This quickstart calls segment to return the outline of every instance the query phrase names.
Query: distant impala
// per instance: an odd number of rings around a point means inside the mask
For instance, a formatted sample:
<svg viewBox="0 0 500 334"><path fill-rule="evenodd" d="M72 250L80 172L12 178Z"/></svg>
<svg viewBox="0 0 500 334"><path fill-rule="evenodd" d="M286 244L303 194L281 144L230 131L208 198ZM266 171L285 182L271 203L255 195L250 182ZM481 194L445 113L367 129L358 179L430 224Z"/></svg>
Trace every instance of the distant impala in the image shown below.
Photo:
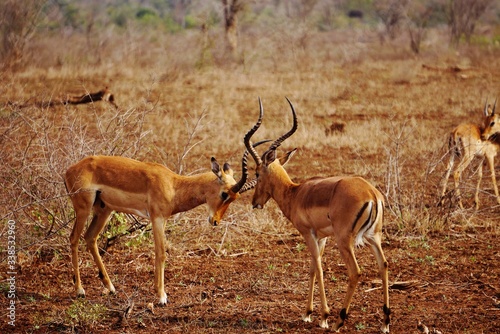
<svg viewBox="0 0 500 334"><path fill-rule="evenodd" d="M243 169L242 177L238 183L233 179L233 171L227 163L221 168L215 158L211 159L212 171L192 176L180 176L161 164L143 162L119 156L89 156L68 168L65 177L65 183L75 210L76 220L70 237L75 286L77 296L84 296L85 292L82 286L79 272L78 247L79 239L89 215L93 210L93 218L84 236L88 249L91 253L99 270L99 276L107 289L114 294L115 288L111 282L99 253L96 241L112 212L116 211L133 214L151 221L155 248L155 288L159 297L159 304L167 303L167 296L164 290L165 248L164 223L172 214L189 210L207 202L210 211L209 222L215 225L220 221L231 202L239 197L239 193L250 188L246 185L247 171ZM246 154L243 159L246 166Z"/></svg>
<svg viewBox="0 0 500 334"><path fill-rule="evenodd" d="M455 192L460 208L463 208L459 185L461 180L461 176L464 171L476 157L481 159L480 165L478 169L478 178L474 200L476 209L479 209L479 189L482 178L484 159L488 162L495 194L498 202L500 205L500 197L497 185L495 172L494 159L500 149L500 117L495 113L496 107L496 99L491 113L489 113L487 100L483 112L484 118L482 126L469 123L463 123L457 126L451 133L449 137L449 149L450 155L446 172L443 181L443 185L440 197L440 205L444 204L445 197L448 179L454 167L455 158L459 158L460 160L453 173Z"/></svg>
<svg viewBox="0 0 500 334"><path fill-rule="evenodd" d="M256 173L257 181L252 202L254 208L262 208L270 198L274 199L283 213L293 224L304 238L312 257L310 272L308 300L304 320L310 322L313 309L313 296L315 279L317 275L321 302L321 314L320 327L328 328L327 318L329 314L324 285L322 265L322 256L328 236L334 236L348 271L349 279L346 297L333 330L338 330L344 323L348 314L351 300L360 276L360 269L355 258L354 247L368 243L377 261L383 289L383 306L384 320L381 328L382 332L389 332L390 314L388 287L388 264L381 248L384 202L382 194L362 177L316 177L299 184L293 182L283 167L296 150L291 151L280 158L276 158L276 150L284 140L291 136L297 130L297 117L292 103L287 99L292 109L293 119L292 129L272 143L268 150L260 158L249 140L261 125L263 114L262 104L259 98L260 114L257 122L244 138L245 145L256 163ZM308 161L302 162L307 165Z"/></svg>

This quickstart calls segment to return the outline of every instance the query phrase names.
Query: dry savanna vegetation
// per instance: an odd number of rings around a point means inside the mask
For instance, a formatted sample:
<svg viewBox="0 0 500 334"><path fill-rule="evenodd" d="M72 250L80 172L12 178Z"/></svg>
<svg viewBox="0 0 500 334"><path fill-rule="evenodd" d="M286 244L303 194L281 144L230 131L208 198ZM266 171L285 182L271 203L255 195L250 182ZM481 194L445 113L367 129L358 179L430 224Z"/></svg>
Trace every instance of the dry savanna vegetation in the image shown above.
<svg viewBox="0 0 500 334"><path fill-rule="evenodd" d="M87 29L54 29L24 30L23 45L13 54L2 53L5 61L0 79L0 315L1 333L186 333L328 333L318 326L320 301L316 290L312 324L301 321L306 304L310 255L302 237L271 200L262 211L251 209L251 190L232 203L219 227L208 224L206 205L166 219L167 258L165 272L168 305L159 307L154 288L154 252L150 221L116 212L98 240L103 259L117 294L105 292L90 254L80 242L80 267L86 298L76 298L68 237L74 223L74 211L63 184L65 169L84 157L94 154L124 156L163 164L181 175L210 171L210 157L229 162L240 179L244 135L258 119L258 96L263 100L264 120L253 140L274 139L291 129L292 119L286 96L296 108L300 128L278 150L278 154L299 148L285 168L296 183L315 176L360 175L372 183L386 198L382 247L389 264L391 315L391 333L495 333L500 327L500 287L499 206L494 195L489 170L485 168L477 211L474 207L478 160L464 173L461 188L464 209L458 208L451 179L443 206L436 205L448 156L448 134L461 122L481 123L484 103L500 96L500 27L497 20L481 20L467 39L450 40L448 25L427 27L415 52L411 36L404 27L391 27L391 37L385 26L346 17L320 29L309 20L316 11L264 16L271 2L266 7L244 5L239 12L237 49L228 48L223 24L196 13L208 23L174 31L141 23L120 29L88 23L89 17L99 18L102 12L87 17ZM366 247L355 250L362 274L342 333L378 333L383 318L381 285L373 255ZM336 319L347 289L347 273L333 239L328 241L323 262L327 298L331 309L330 326ZM84 97L106 89L105 93L89 101ZM8 255L13 244L15 264ZM51 11L45 18L58 17Z"/></svg>

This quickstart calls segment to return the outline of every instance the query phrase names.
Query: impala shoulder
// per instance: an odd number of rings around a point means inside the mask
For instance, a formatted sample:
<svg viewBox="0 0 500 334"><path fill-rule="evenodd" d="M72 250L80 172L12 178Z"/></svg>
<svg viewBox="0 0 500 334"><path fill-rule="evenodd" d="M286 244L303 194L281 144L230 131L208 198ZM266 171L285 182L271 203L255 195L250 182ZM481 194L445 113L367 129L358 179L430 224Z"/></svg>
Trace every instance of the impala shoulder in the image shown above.
<svg viewBox="0 0 500 334"><path fill-rule="evenodd" d="M482 130L481 129L479 125L471 123L463 123L459 125L454 129L453 134L456 137L470 137L480 139Z"/></svg>

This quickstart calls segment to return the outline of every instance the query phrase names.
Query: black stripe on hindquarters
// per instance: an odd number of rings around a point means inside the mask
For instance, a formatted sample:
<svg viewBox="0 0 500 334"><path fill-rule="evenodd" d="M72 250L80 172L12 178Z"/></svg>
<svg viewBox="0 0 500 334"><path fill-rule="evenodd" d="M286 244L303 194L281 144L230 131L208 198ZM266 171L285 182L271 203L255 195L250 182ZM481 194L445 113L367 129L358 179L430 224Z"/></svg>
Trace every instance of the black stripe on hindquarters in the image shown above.
<svg viewBox="0 0 500 334"><path fill-rule="evenodd" d="M370 202L366 202L360 210L357 215L352 227L352 231L354 231L358 222L369 203ZM368 218L368 221L363 224L363 227L369 220Z"/></svg>

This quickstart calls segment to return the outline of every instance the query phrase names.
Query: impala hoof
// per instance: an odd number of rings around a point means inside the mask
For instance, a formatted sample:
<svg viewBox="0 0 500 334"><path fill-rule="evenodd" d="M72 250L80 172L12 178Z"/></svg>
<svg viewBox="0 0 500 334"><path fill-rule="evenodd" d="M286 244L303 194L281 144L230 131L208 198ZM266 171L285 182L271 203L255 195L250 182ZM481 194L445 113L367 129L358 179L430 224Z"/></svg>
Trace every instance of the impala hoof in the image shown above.
<svg viewBox="0 0 500 334"><path fill-rule="evenodd" d="M114 295L116 292L115 288L112 286L109 288L104 287L106 288L104 288L102 294L103 296L110 295Z"/></svg>
<svg viewBox="0 0 500 334"><path fill-rule="evenodd" d="M167 303L167 298L166 293L164 296L160 297L159 301L159 305L162 306L166 305Z"/></svg>
<svg viewBox="0 0 500 334"><path fill-rule="evenodd" d="M116 290L114 286L112 286L114 285L110 283L110 285L104 289L108 290L108 293L111 294L115 294L116 292Z"/></svg>
<svg viewBox="0 0 500 334"><path fill-rule="evenodd" d="M312 322L311 315L312 314L307 314L309 315L304 315L302 318L303 321L306 322Z"/></svg>
<svg viewBox="0 0 500 334"><path fill-rule="evenodd" d="M76 294L78 298L85 298L85 290L82 288L80 288L76 290Z"/></svg>

